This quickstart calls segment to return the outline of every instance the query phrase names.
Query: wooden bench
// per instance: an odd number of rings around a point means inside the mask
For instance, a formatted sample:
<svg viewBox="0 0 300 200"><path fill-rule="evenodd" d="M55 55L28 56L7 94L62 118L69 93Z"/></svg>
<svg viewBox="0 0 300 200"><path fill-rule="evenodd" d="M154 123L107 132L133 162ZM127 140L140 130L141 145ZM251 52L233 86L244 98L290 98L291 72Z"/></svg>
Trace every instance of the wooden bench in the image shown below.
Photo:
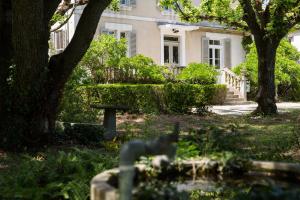
<svg viewBox="0 0 300 200"><path fill-rule="evenodd" d="M117 110L126 111L130 109L128 106L118 105L104 105L98 104L100 105L95 104L93 105L92 105L89 107L96 109L104 109L104 116L103 125L106 131L105 130L104 138L108 140L111 140L116 137L117 133L116 128L116 114Z"/></svg>

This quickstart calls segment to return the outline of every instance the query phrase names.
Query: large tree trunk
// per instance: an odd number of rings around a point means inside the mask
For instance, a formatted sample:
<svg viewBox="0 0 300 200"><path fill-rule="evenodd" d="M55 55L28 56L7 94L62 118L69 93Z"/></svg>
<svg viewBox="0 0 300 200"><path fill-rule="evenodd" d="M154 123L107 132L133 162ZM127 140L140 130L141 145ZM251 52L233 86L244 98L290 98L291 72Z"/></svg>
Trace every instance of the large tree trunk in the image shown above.
<svg viewBox="0 0 300 200"><path fill-rule="evenodd" d="M4 147L10 146L10 149L15 150L25 147L39 147L45 144L48 138L48 127L49 122L48 115L49 112L47 104L47 92L45 86L48 72L47 68L48 64L48 48L49 28L47 23L45 23L44 0L38 0L34 1L12 1L12 40L14 52L13 61L14 64L12 68L13 73L11 78L12 80L6 97L7 101L5 115L1 112L1 116L5 116L5 119L1 122L3 126L1 130L3 143Z"/></svg>
<svg viewBox="0 0 300 200"><path fill-rule="evenodd" d="M50 62L48 55L48 43L50 32L49 22L61 0L36 0L32 1L2 0L0 3L0 38L1 45L0 62L0 148L14 151L39 148L48 144L55 127L55 122L64 87L73 70L88 48L96 30L100 17L105 8L110 4L111 0L90 0L83 12L72 40L64 52L58 55L51 57Z"/></svg>
<svg viewBox="0 0 300 200"><path fill-rule="evenodd" d="M259 113L266 115L270 115L277 114L276 97L275 74L275 70L276 52L278 47L278 43L273 43L275 42L270 39L265 42L260 42L256 44L257 49L258 53L258 93L256 97L256 100L258 104L258 109L254 112Z"/></svg>

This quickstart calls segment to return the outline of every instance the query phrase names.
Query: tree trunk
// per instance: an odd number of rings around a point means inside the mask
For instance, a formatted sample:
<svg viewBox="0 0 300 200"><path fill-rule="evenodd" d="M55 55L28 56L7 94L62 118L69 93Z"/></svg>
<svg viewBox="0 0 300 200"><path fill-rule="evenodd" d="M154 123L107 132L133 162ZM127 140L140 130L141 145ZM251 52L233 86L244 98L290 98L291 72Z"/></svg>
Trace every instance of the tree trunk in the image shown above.
<svg viewBox="0 0 300 200"><path fill-rule="evenodd" d="M275 74L275 68L276 54L277 48L279 43L274 44L274 42L270 39L266 42L256 43L258 54L258 93L256 99L258 106L255 112L265 115L270 115L277 114L276 97Z"/></svg>
<svg viewBox="0 0 300 200"><path fill-rule="evenodd" d="M74 69L88 48L94 36L101 14L111 2L111 0L90 0L83 12L72 40L64 52L49 59L48 54L48 43L50 32L49 22L61 0L36 0L32 1L0 0L0 40L1 44L0 51L0 132L0 148L4 148L11 151L17 151L27 149L36 149L49 144L49 139L52 138L59 106L65 84Z"/></svg>

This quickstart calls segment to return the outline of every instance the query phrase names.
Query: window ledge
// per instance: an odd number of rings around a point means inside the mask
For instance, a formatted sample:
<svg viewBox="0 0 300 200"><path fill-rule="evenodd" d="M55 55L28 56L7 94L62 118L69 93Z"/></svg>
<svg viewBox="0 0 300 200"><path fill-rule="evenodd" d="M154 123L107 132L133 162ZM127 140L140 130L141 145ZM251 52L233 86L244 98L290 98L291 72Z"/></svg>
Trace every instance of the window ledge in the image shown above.
<svg viewBox="0 0 300 200"><path fill-rule="evenodd" d="M120 5L120 10L127 11L131 11L132 10L132 6L128 5Z"/></svg>
<svg viewBox="0 0 300 200"><path fill-rule="evenodd" d="M175 12L173 11L161 11L161 14L164 16L176 16Z"/></svg>

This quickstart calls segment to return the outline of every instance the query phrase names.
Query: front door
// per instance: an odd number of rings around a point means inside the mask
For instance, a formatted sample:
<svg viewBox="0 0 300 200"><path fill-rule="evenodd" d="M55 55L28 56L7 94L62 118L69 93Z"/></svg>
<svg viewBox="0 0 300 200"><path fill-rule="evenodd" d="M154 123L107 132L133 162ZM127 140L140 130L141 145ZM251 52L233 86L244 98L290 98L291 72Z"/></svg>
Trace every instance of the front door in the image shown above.
<svg viewBox="0 0 300 200"><path fill-rule="evenodd" d="M221 66L221 61L222 49L221 44L219 40L210 40L209 51L209 64L215 66L219 69L220 69L222 65Z"/></svg>

